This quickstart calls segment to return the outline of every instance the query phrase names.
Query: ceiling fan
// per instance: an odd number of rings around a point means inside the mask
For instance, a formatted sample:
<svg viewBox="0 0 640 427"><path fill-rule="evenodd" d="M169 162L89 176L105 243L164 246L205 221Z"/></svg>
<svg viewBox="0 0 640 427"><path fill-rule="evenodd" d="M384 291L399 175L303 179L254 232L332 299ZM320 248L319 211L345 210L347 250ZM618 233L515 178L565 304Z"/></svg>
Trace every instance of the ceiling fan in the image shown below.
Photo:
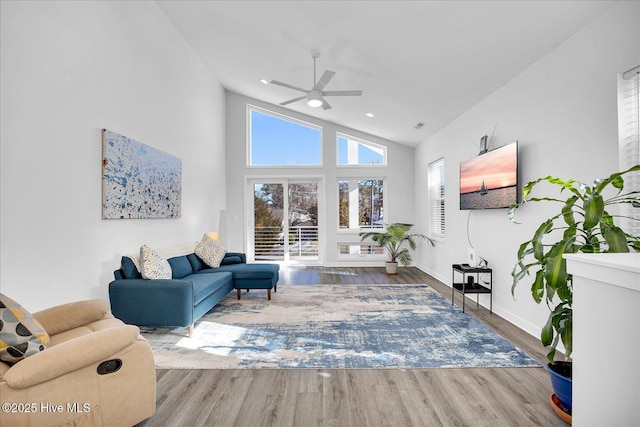
<svg viewBox="0 0 640 427"><path fill-rule="evenodd" d="M331 107L324 98L327 96L362 96L363 90L337 91L324 91L325 88L335 74L335 71L325 70L320 79L316 81L316 58L320 56L320 52L312 48L311 53L314 64L314 68L313 85L312 89L308 90L285 83L273 80L270 83L303 92L305 95L300 96L283 102L279 104L283 106L307 98L307 105L315 108L321 106L326 110L331 109Z"/></svg>

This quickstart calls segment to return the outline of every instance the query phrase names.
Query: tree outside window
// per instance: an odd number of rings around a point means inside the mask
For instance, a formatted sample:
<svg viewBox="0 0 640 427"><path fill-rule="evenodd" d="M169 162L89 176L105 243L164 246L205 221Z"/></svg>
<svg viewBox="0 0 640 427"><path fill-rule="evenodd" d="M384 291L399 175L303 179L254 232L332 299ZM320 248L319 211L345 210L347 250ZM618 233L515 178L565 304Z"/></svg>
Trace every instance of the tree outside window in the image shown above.
<svg viewBox="0 0 640 427"><path fill-rule="evenodd" d="M384 224L384 180L380 179L344 179L339 181L339 229L382 228Z"/></svg>

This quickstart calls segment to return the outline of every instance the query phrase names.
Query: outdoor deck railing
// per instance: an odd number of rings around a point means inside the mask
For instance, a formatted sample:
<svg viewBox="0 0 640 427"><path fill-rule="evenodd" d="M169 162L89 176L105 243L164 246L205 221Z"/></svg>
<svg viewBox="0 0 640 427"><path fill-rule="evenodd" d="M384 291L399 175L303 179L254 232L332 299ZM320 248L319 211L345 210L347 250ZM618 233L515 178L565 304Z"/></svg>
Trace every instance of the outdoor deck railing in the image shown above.
<svg viewBox="0 0 640 427"><path fill-rule="evenodd" d="M256 259L274 259L283 258L284 254L284 236L283 227L279 226L265 226L254 228L254 251ZM292 257L318 257L318 226L289 226L289 234L288 238L289 246L289 255Z"/></svg>

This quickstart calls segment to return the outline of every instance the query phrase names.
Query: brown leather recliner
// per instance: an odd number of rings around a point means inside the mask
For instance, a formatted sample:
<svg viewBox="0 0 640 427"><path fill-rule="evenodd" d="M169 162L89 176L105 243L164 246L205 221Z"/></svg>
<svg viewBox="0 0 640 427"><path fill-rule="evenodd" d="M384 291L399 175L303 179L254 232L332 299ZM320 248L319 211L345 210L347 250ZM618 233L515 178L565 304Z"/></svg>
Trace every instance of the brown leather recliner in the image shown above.
<svg viewBox="0 0 640 427"><path fill-rule="evenodd" d="M140 335L137 326L126 325L108 312L108 304L102 300L88 300L57 306L33 314L50 336L50 346L43 351L11 365L0 361L0 426L132 426L150 417L155 413L156 397L156 379L153 356L148 342Z"/></svg>

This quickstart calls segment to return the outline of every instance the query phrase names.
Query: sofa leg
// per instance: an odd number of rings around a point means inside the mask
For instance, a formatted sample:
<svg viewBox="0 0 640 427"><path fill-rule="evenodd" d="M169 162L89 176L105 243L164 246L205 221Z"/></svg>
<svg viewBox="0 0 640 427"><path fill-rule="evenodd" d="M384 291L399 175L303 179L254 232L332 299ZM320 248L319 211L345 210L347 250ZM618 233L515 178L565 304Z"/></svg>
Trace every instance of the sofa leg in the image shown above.
<svg viewBox="0 0 640 427"><path fill-rule="evenodd" d="M278 284L274 285L274 292L277 292L277 285Z"/></svg>
<svg viewBox="0 0 640 427"><path fill-rule="evenodd" d="M271 289L267 289L268 300L271 300Z"/></svg>
<svg viewBox="0 0 640 427"><path fill-rule="evenodd" d="M241 289L237 289L237 299L240 300L241 298Z"/></svg>
<svg viewBox="0 0 640 427"><path fill-rule="evenodd" d="M188 334L189 338L192 338L193 335L194 327L193 325L189 325L188 328Z"/></svg>

